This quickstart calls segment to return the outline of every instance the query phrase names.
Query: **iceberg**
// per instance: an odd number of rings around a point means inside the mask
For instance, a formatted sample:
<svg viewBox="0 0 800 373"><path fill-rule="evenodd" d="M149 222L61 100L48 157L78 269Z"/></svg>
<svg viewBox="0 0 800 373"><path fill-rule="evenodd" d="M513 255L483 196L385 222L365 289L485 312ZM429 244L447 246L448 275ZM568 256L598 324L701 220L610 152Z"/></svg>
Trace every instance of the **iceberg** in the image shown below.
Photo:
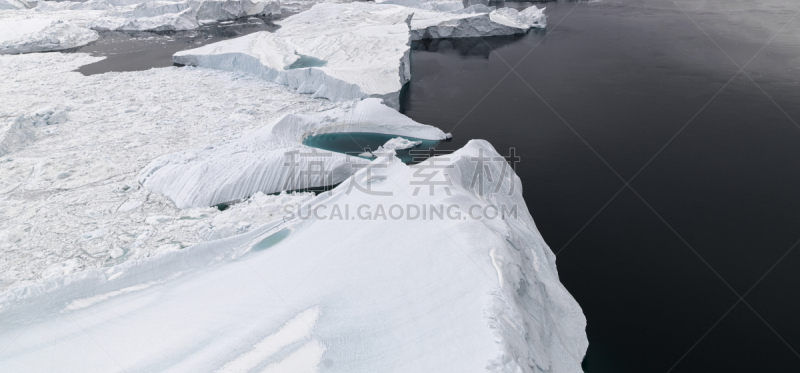
<svg viewBox="0 0 800 373"><path fill-rule="evenodd" d="M216 21L229 20L249 16L273 16L281 14L281 4L279 0L203 0L197 4L196 17L200 20L218 20Z"/></svg>
<svg viewBox="0 0 800 373"><path fill-rule="evenodd" d="M9 10L24 9L28 9L32 7L29 3L23 0L0 0L0 10Z"/></svg>
<svg viewBox="0 0 800 373"><path fill-rule="evenodd" d="M27 18L25 19L6 19L0 22L0 54L12 54L64 50L79 47L90 43L100 38L97 32L79 26L67 21L45 18Z"/></svg>
<svg viewBox="0 0 800 373"><path fill-rule="evenodd" d="M345 4L327 3L317 4L309 10L286 19L275 33L261 32L178 52L172 57L175 63L253 74L269 81L286 85L299 92L336 101L345 101L370 97L382 98L388 106L399 109L401 87L410 80L409 41L426 38L467 37L506 35L525 32L532 27L545 27L544 9L533 6L521 12L511 9L494 10L481 4L470 7L473 12L455 13L429 11L388 4L354 3Z"/></svg>
<svg viewBox="0 0 800 373"><path fill-rule="evenodd" d="M168 13L156 16L135 18L119 17L106 17L100 18L90 24L89 27L96 30L103 31L171 31L193 30L200 26L194 14L194 9L189 8L177 13Z"/></svg>
<svg viewBox="0 0 800 373"><path fill-rule="evenodd" d="M502 174L503 161L481 165L473 159L501 157L486 141L474 140L456 152L409 167L388 156L378 158L335 189L300 205L296 212L247 233L108 268L87 271L48 280L0 294L0 345L7 346L0 354L5 372L46 371L54 361L66 371L283 372L555 372L578 373L588 344L585 332L586 320L579 305L559 281L554 256L541 237L522 200L520 180L512 173ZM453 183L414 195L414 175L436 163ZM389 206L389 216L397 216L390 206L440 206L451 208L442 219L426 212L426 219L392 218L377 213ZM490 206L518 206L517 214L501 218L465 219L452 211L490 210ZM501 185L496 193L485 193L471 186L475 171L490 172ZM362 192L353 184L367 182L379 194ZM337 207L354 218L332 218Z"/></svg>
<svg viewBox="0 0 800 373"><path fill-rule="evenodd" d="M410 79L408 37L408 27L405 21L410 13L408 8L398 6L357 3L342 4L322 3L280 22L281 28L274 33L260 32L176 53L173 57L175 63L250 73L271 81L289 86L301 93L306 93L336 101L345 101L370 97L382 98L389 107L399 108L399 93L402 86Z"/></svg>
<svg viewBox="0 0 800 373"><path fill-rule="evenodd" d="M173 201L178 208L206 207L246 198L258 192L269 193L334 185L343 181L369 161L357 157L334 152L329 152L302 145L303 139L308 136L328 133L361 132L388 134L433 140L443 140L447 136L437 128L418 123L384 105L377 99L371 98L355 103L350 108L344 107L313 114L290 114L238 140L218 147L210 146L168 154L155 159L140 172L138 178L140 184L149 190L163 194Z"/></svg>
<svg viewBox="0 0 800 373"><path fill-rule="evenodd" d="M502 8L494 10L479 4L466 9L462 12L457 12L448 17L419 17L415 14L410 23L411 40L447 38L459 38L493 36L512 35L526 32L532 28L546 28L546 18L544 14L544 8L538 8L534 5L520 12L512 8ZM492 10L488 13L483 12L487 10Z"/></svg>

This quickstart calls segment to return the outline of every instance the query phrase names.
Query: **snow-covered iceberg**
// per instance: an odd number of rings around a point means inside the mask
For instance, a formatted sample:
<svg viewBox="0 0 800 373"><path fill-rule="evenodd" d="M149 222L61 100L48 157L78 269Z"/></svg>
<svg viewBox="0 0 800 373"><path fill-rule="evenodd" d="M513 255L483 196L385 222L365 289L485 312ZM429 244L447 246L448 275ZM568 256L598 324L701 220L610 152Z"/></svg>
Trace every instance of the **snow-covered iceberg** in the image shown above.
<svg viewBox="0 0 800 373"><path fill-rule="evenodd" d="M382 98L388 106L398 109L401 87L410 80L409 57L409 41L428 38L493 36L526 32L530 27L545 27L544 11L533 6L521 12L511 9L503 9L485 13L458 13L427 11L398 5L354 3L345 4L327 3L318 4L309 10L285 19L276 33L260 32L176 53L173 57L175 63L249 73L312 95L338 101L375 97ZM492 10L482 5L475 5L484 10Z"/></svg>
<svg viewBox="0 0 800 373"><path fill-rule="evenodd" d="M17 19L6 19L0 22L0 54L13 54L61 50L79 47L97 40L99 36L97 32L76 25L70 22L47 18L19 18Z"/></svg>
<svg viewBox="0 0 800 373"><path fill-rule="evenodd" d="M437 128L418 123L384 105L377 99L365 99L348 108L339 108L315 114L290 114L236 141L217 147L210 146L165 155L155 159L140 172L138 180L145 188L163 194L169 198L180 208L205 207L246 198L258 192L269 193L332 185L340 183L369 161L340 153L322 151L302 144L304 137L326 133L363 132L397 135L429 140L444 140L447 136Z"/></svg>
<svg viewBox="0 0 800 373"><path fill-rule="evenodd" d="M328 194L322 194L301 206L298 213L241 235L101 270L90 270L0 294L0 345L7 346L0 354L4 372L45 371L55 362L63 371L286 372L578 372L588 344L585 332L586 320L579 306L559 281L554 256L537 230L521 196L521 183L513 173L502 173L503 161L481 164L473 159L500 157L485 141L472 141L458 152L412 167L382 156ZM452 183L416 194L415 174L435 163ZM444 215L425 214L426 218L387 218L398 214L391 206L443 206L449 207ZM495 206L516 206L517 216L477 219L454 216ZM477 171L493 173L493 180L502 181L496 193L480 192L470 182ZM353 183L369 184L375 193L361 192ZM349 210L347 218L332 218L337 207L342 214ZM302 210L318 212L303 217ZM389 214L378 214L384 206Z"/></svg>

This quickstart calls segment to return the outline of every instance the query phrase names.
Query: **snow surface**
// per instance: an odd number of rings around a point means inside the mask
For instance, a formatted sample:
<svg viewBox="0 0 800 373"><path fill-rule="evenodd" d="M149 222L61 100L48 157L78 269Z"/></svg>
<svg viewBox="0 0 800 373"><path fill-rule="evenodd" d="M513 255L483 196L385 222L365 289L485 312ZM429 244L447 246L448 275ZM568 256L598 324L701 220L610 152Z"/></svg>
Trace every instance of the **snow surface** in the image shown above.
<svg viewBox="0 0 800 373"><path fill-rule="evenodd" d="M518 205L518 218L496 219L332 219L313 215L307 219L289 216L244 234L100 270L88 270L0 294L0 345L9 346L0 353L5 372L44 371L55 365L65 371L286 372L582 372L580 364L587 348L586 321L579 306L558 280L554 256L538 232L522 198L519 177L501 177L500 162L491 162L485 170L504 183L498 193L481 193L469 186L478 164L470 159L481 156L499 156L486 141L472 141L456 153L435 159L452 181L447 194L440 184L432 195L426 191L414 196L414 174L426 164L408 166L390 157L378 158L340 186L305 203L303 207L324 206L329 217L334 206L354 212L359 205L377 206L453 204L466 213L469 206ZM393 193L387 197L349 189L352 183L368 181L374 190Z"/></svg>
<svg viewBox="0 0 800 373"><path fill-rule="evenodd" d="M303 145L302 140L308 136L327 133L360 132L391 134L429 140L444 140L446 135L437 128L418 123L381 104L380 100L372 98L331 110L314 114L290 114L235 141L222 146L207 146L165 155L154 160L139 173L139 181L144 187L167 196L180 208L205 207L245 198L257 192L272 193L288 190L297 190L337 184L343 181L369 161L339 153L323 151Z"/></svg>
<svg viewBox="0 0 800 373"><path fill-rule="evenodd" d="M216 207L181 211L164 196L139 187L136 174L151 161L162 155L209 144L222 145L289 113L322 111L336 106L328 101L294 93L281 86L248 75L198 68L162 68L145 71L83 76L72 69L102 59L84 54L43 53L0 57L0 129L20 117L36 140L0 157L0 290L48 277L109 265L191 245L227 232L250 229L263 221L245 217L225 223L214 218L223 214L239 216L236 210L250 205L246 201L221 212ZM256 211L263 211L262 219L269 220L279 213L276 206L293 199L307 199L307 194L279 198L270 196ZM156 224L149 217L166 217ZM125 254L114 259L118 249Z"/></svg>
<svg viewBox="0 0 800 373"><path fill-rule="evenodd" d="M98 39L99 36L97 32L78 26L70 22L55 19L43 18L30 18L26 19L0 19L0 54L12 54L61 50L74 48L85 45Z"/></svg>

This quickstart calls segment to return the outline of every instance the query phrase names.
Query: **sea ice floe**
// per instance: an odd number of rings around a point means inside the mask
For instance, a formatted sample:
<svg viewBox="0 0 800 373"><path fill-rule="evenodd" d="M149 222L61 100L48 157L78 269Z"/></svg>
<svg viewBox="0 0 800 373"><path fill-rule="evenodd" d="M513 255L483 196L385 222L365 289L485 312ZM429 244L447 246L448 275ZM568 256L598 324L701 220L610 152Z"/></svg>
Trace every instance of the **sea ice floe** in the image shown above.
<svg viewBox="0 0 800 373"><path fill-rule="evenodd" d="M80 53L34 53L0 56L0 132L13 120L22 118L24 145L0 158L0 291L42 278L144 258L175 247L186 247L213 237L245 232L282 215L280 205L306 200L307 194L267 196L255 205L246 200L221 211L215 208L179 210L166 197L139 187L137 173L157 156L211 144L220 146L290 113L324 111L337 105L327 100L315 99L248 75L208 69L168 67L137 72L112 73L84 76L74 70L80 66L103 59ZM83 234L104 227L110 231L107 235L87 241L82 239ZM170 221L154 226L145 222L148 216L172 216ZM212 220L223 213L243 216L215 225ZM114 247L122 248L124 255L118 257Z"/></svg>
<svg viewBox="0 0 800 373"><path fill-rule="evenodd" d="M315 114L290 114L236 141L220 146L208 146L165 155L155 159L140 172L139 181L145 188L166 195L180 208L205 207L245 198L258 192L273 193L288 190L297 190L339 184L368 162L360 158L339 153L324 151L301 144L306 136L328 133L359 132L390 134L429 140L444 140L447 136L437 128L418 123L381 104L380 100L372 98L361 101L348 108L339 108Z"/></svg>
<svg viewBox="0 0 800 373"><path fill-rule="evenodd" d="M0 54L13 54L61 50L79 47L99 39L97 32L74 24L68 21L46 18L25 18L23 19L3 19L0 23Z"/></svg>
<svg viewBox="0 0 800 373"><path fill-rule="evenodd" d="M281 28L274 33L260 32L176 53L173 57L175 63L249 73L312 95L338 101L375 97L382 98L386 105L398 109L401 89L410 78L409 41L426 38L471 37L514 34L525 32L532 27L545 27L544 11L533 6L517 14L515 10L483 12L491 9L483 5L476 5L471 12L454 13L430 11L389 4L370 4L354 2L345 4L327 3L317 4L309 10L280 21Z"/></svg>
<svg viewBox="0 0 800 373"><path fill-rule="evenodd" d="M332 191L305 202L296 211L317 211L306 216L299 212L241 234L105 269L98 269L50 279L0 294L0 343L7 347L0 353L5 371L46 371L55 360L66 371L147 371L165 367L177 372L220 371L299 372L351 371L356 372L556 372L579 373L588 344L583 311L559 281L554 255L539 234L522 198L521 182L505 162L476 162L475 158L501 158L486 141L472 141L458 151L410 167L390 157L379 157ZM429 173L434 163L443 174L436 179L452 181L417 193L420 170ZM404 206L445 206L443 214L395 218L397 210L412 211ZM488 211L492 206L517 211L492 219L465 218L470 211ZM500 183L487 192L473 182L478 171L483 179ZM370 181L370 193L352 186ZM338 219L332 218L337 207L341 213ZM379 216L381 207L389 211Z"/></svg>

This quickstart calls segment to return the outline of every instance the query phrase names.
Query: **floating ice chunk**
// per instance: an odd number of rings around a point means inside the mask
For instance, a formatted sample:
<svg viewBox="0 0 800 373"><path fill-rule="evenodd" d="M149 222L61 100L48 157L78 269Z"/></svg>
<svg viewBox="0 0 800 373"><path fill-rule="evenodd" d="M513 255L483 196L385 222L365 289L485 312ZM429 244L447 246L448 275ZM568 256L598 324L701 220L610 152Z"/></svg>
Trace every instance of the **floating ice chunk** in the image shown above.
<svg viewBox="0 0 800 373"><path fill-rule="evenodd" d="M90 28L103 31L116 30L145 31L175 31L196 29L200 26L194 14L194 9L188 8L178 13L168 13L156 16L136 18L116 17L104 17L96 20L88 25Z"/></svg>
<svg viewBox="0 0 800 373"><path fill-rule="evenodd" d="M349 108L340 108L314 114L298 115L287 115L277 121L231 143L211 148L201 148L165 155L155 159L140 172L139 181L146 188L166 195L180 208L205 207L248 197L258 192L269 193L318 187L340 183L359 169L355 166L366 164L366 160L338 153L323 151L302 145L302 140L307 136L326 133L349 132L364 132L399 135L422 139L441 140L445 138L445 134L437 128L418 123L381 104L379 99L366 99Z"/></svg>
<svg viewBox="0 0 800 373"><path fill-rule="evenodd" d="M413 141L406 139L402 137L398 137L391 139L381 146L376 150L371 153L363 153L358 156L364 156L371 157L378 156L386 154L394 154L396 150L410 149L421 144L423 141Z"/></svg>
<svg viewBox="0 0 800 373"><path fill-rule="evenodd" d="M457 152L433 159L440 170L450 177L449 194L439 185L434 193L412 193L420 177L413 176L428 165L408 166L382 156L331 192L302 204L306 211L314 205L319 214L276 221L244 234L122 264L113 270L89 270L0 293L0 340L6 341L2 366L9 371L45 371L51 367L54 350L60 366L69 371L147 371L160 366L179 372L248 371L302 372L339 370L362 372L582 372L580 365L587 348L586 320L579 305L558 280L555 257L539 234L522 198L521 183L505 162L474 162L474 158L501 157L486 141L471 141ZM426 211L426 219L364 217L367 211L411 204L416 207L453 206L441 219ZM493 207L516 207L517 214L493 219L462 219L469 212ZM478 170L490 173L500 188L495 192L480 192L471 181ZM363 192L350 186L380 169L386 179L373 181L373 191L392 192L389 196ZM335 206L359 219L330 219ZM267 250L250 250L264 241L271 243ZM49 307L57 295L60 307ZM60 311L69 312L68 323Z"/></svg>
<svg viewBox="0 0 800 373"><path fill-rule="evenodd" d="M99 36L96 32L65 21L46 18L30 18L26 19L11 19L0 21L0 54L13 54L61 50L79 47L97 40Z"/></svg>
<svg viewBox="0 0 800 373"><path fill-rule="evenodd" d="M5 125L0 126L0 156L19 150L35 140L36 138L33 128L32 122L24 116L20 116L10 120L9 119Z"/></svg>
<svg viewBox="0 0 800 373"><path fill-rule="evenodd" d="M500 8L489 14L492 21L512 27L516 28L527 29L534 27L539 28L546 28L546 18L544 12L545 8L540 9L533 5L520 12L512 8Z"/></svg>

